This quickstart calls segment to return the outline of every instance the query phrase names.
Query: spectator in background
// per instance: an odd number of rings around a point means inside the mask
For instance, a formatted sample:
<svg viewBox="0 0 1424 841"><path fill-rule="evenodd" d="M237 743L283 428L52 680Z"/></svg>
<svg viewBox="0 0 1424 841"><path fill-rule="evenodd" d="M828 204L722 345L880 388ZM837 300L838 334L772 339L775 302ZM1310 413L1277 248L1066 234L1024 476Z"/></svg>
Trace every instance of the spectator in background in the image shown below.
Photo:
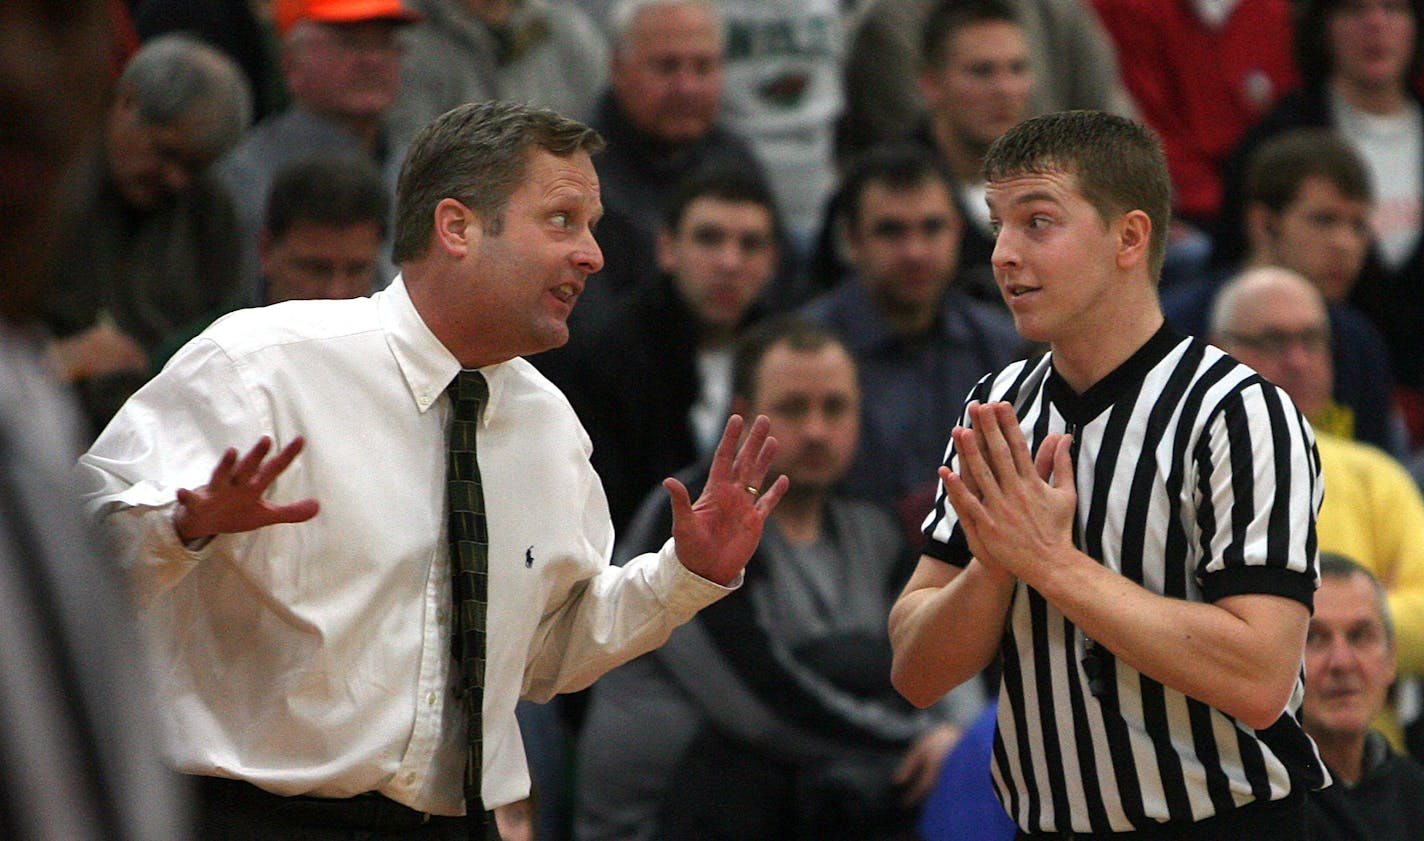
<svg viewBox="0 0 1424 841"><path fill-rule="evenodd" d="M844 161L878 143L903 137L913 130L926 108L915 83L923 61L920 43L926 20L938 0L865 0L847 25L850 33L845 70L847 106L840 130L839 149ZM1028 40L1038 82L1030 113L1075 109L1096 109L1127 115L1133 107L1118 75L1118 64L1108 35L1082 0L1013 0Z"/></svg>
<svg viewBox="0 0 1424 841"><path fill-rule="evenodd" d="M1396 641L1384 587L1366 568L1340 553L1320 553L1321 585L1317 591L1306 643L1305 667L1309 678L1301 711L1304 727L1314 740L1335 784L1309 797L1309 838L1318 841L1402 841L1417 838L1424 823L1424 769L1412 758L1395 753L1382 735L1370 729L1370 723L1387 704L1390 687L1396 675Z"/></svg>
<svg viewBox="0 0 1424 841"><path fill-rule="evenodd" d="M404 30L401 85L389 118L394 136L409 140L424 124L462 103L496 99L540 105L580 120L589 119L596 99L608 80L608 50L606 36L581 8L569 3L546 0L410 0L410 6L425 18Z"/></svg>
<svg viewBox="0 0 1424 841"><path fill-rule="evenodd" d="M958 252L958 287L973 297L999 305L1003 304L989 265L994 242L985 201L981 159L992 141L1028 115L1036 80L1018 5L1011 0L943 0L934 4L923 24L920 46L924 59L916 82L927 108L916 128L901 139L922 145L939 158L953 181L953 195L959 217L964 220ZM838 191L827 209L809 273L810 285L824 292L849 273L842 228L838 223L847 197Z"/></svg>
<svg viewBox="0 0 1424 841"><path fill-rule="evenodd" d="M253 94L255 120L259 121L280 110L287 104L287 96L281 76L275 41L265 9L268 0L131 0L133 24L138 36L145 41L169 32L188 32L221 50L239 65L248 81Z"/></svg>
<svg viewBox="0 0 1424 841"><path fill-rule="evenodd" d="M956 206L964 223L958 259L959 286L976 298L1003 304L989 266L995 240L984 195L983 158L991 142L1028 116L1036 81L1028 39L1011 0L944 0L936 5L925 24L923 46L924 65L919 77L919 87L928 110L915 137L940 156L954 180Z"/></svg>
<svg viewBox="0 0 1424 841"><path fill-rule="evenodd" d="M1162 139L1174 190L1174 217L1201 231L1211 231L1221 202L1220 166L1248 128L1263 116L1281 95L1295 87L1298 80L1290 43L1290 0L1091 0L1116 48L1123 80L1143 121Z"/></svg>
<svg viewBox="0 0 1424 841"><path fill-rule="evenodd" d="M1424 674L1424 499L1401 464L1377 448L1330 433L1324 424L1315 427L1322 476L1328 488L1315 525L1319 546L1324 551L1347 552L1372 571L1387 588L1398 632L1400 660L1408 672ZM1266 267L1246 271L1225 286L1214 304L1210 333L1212 341L1284 390L1312 423L1329 409L1333 371L1330 350L1332 339L1325 303L1316 287L1288 268Z"/></svg>
<svg viewBox="0 0 1424 841"><path fill-rule="evenodd" d="M0 836L10 841L172 841L189 837L185 796L162 761L144 648L121 577L111 554L87 527L70 482L72 463L84 446L77 409L46 370L37 309L63 229L64 179L98 128L116 70L112 63L115 38L111 4L98 0L8 0L0 5L0 212L0 410L0 608L5 627L0 636Z"/></svg>
<svg viewBox="0 0 1424 841"><path fill-rule="evenodd" d="M1275 137L1259 148L1248 173L1246 225L1251 246L1247 266L1277 265L1293 270L1314 284L1326 301L1330 324L1332 366L1335 372L1333 399L1311 418L1313 424L1343 437L1366 441L1400 458L1407 452L1402 422L1393 404L1393 380L1386 343L1373 323L1350 303L1350 293L1357 282L1370 246L1368 219L1373 206L1369 177L1359 158L1339 138L1324 130L1298 130Z"/></svg>
<svg viewBox="0 0 1424 841"><path fill-rule="evenodd" d="M222 53L188 35L167 35L147 42L121 74L104 126L103 141L83 166L81 194L67 209L56 261L56 281L45 296L45 316L59 338L50 352L62 377L76 383L94 436L127 398L148 378L147 355L193 320L237 300L240 288L239 228L230 197L209 171L210 164L235 143L251 119L250 93L238 67Z"/></svg>
<svg viewBox="0 0 1424 841"><path fill-rule="evenodd" d="M787 475L791 488L767 525L742 589L675 632L660 650L621 666L596 685L579 749L578 841L643 841L708 838L748 841L881 841L912 838L913 813L959 732L953 721L967 721L984 702L972 685L956 706L916 712L890 687L884 616L906 573L907 546L891 514L875 504L842 496L837 487L857 448L860 394L854 360L833 332L792 319L774 319L752 328L738 344L731 409L766 414L780 444L769 475ZM649 498L617 554L627 558L653 542L671 520L665 501ZM694 488L706 480L706 460L680 474Z"/></svg>
<svg viewBox="0 0 1424 841"><path fill-rule="evenodd" d="M933 154L918 146L909 144L876 148L862 157L847 173L841 191L845 199L840 220L853 272L831 291L805 305L802 312L808 319L837 328L858 362L864 394L860 449L845 478L847 491L901 508L908 530L915 533L932 500L935 478L924 466L938 463L944 451L947 418L952 418L970 389L983 375L1017 358L1022 344L1002 306L971 299L957 287L956 264L964 223L953 199L953 181Z"/></svg>
<svg viewBox="0 0 1424 841"><path fill-rule="evenodd" d="M369 295L375 288L380 245L386 238L391 204L380 174L363 159L327 157L297 162L279 171L268 199L264 224L259 236L259 256L266 304L290 300L354 298Z"/></svg>
<svg viewBox="0 0 1424 841"><path fill-rule="evenodd" d="M1316 285L1327 301L1331 324L1333 364L1336 374L1332 407L1312 420L1340 436L1368 441L1402 458L1407 451L1403 420L1394 405L1392 370L1385 342L1377 327L1349 301L1370 247L1368 221L1373 195L1367 171L1355 152L1335 134L1327 129L1296 129L1266 141L1253 155L1247 180L1247 211L1243 219L1250 246L1243 267L1277 265L1296 271ZM1193 280L1163 291L1162 301L1169 320L1182 331L1204 336L1211 302L1221 284L1242 266L1220 266L1209 268Z"/></svg>
<svg viewBox="0 0 1424 841"><path fill-rule="evenodd" d="M719 0L725 31L723 111L727 124L746 138L765 168L783 219L795 262L804 263L836 180L834 127L844 105L842 68L844 39L839 0Z"/></svg>
<svg viewBox="0 0 1424 841"><path fill-rule="evenodd" d="M292 300L353 298L368 295L376 288L375 276L390 214L390 200L380 173L362 158L341 155L306 159L289 164L278 173L267 203L264 225L259 235L262 305ZM173 334L149 356L150 372L156 374L172 355L220 316L232 310L234 301L204 314Z"/></svg>
<svg viewBox="0 0 1424 841"><path fill-rule="evenodd" d="M1224 199L1216 236L1216 262L1226 266L1240 260L1248 245L1245 226L1247 173L1254 152L1266 139L1295 128L1333 128L1357 152L1369 172L1375 205L1369 219L1373 242L1350 297L1380 328L1389 349L1395 381L1417 399L1424 388L1424 344L1419 341L1419 325L1424 322L1424 243L1421 233L1421 200L1424 196L1424 104L1410 86L1419 66L1421 9L1418 0L1304 0L1298 4L1294 44L1303 87L1285 96L1244 138L1223 166ZM1423 413L1413 423L1417 436L1424 436Z"/></svg>
<svg viewBox="0 0 1424 841"><path fill-rule="evenodd" d="M685 179L670 202L656 244L659 273L633 292L600 331L575 332L568 346L536 356L534 362L568 397L593 442L592 462L602 481L616 533L621 535L644 497L665 477L710 454L727 416L732 392L732 357L736 337L762 312L759 303L777 268L780 234L774 199L764 181L745 171L707 170Z"/></svg>
<svg viewBox="0 0 1424 841"><path fill-rule="evenodd" d="M275 0L274 9L281 42L283 75L292 98L289 108L258 123L219 164L218 172L237 200L243 234L244 262L249 271L243 302L253 305L261 300L257 276L257 242L267 196L278 171L291 162L317 154L348 153L365 157L383 173L392 196L408 138L393 134L386 119L399 85L400 57L397 28L418 19L419 14L395 0ZM383 249L379 274L383 279L395 274L388 242Z"/></svg>
<svg viewBox="0 0 1424 841"><path fill-rule="evenodd" d="M607 260L603 271L591 279L574 319L595 331L631 291L658 276L656 238L670 197L681 181L704 167L741 169L761 175L764 171L745 140L719 122L724 77L722 24L715 4L709 0L623 0L614 12L609 88L599 100L592 124L608 141L608 149L600 155L598 165L605 215L598 235Z"/></svg>

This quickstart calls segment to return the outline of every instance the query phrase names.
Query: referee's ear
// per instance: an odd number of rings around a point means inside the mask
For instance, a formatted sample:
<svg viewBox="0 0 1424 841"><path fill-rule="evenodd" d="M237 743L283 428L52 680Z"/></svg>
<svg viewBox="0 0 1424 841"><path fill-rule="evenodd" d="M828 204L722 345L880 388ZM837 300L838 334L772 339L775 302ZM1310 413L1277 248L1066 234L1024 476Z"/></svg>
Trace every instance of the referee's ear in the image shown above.
<svg viewBox="0 0 1424 841"><path fill-rule="evenodd" d="M1122 271L1132 271L1139 267L1144 269L1148 266L1152 225L1151 219L1146 212L1139 209L1129 211L1119 217L1118 230L1117 265Z"/></svg>

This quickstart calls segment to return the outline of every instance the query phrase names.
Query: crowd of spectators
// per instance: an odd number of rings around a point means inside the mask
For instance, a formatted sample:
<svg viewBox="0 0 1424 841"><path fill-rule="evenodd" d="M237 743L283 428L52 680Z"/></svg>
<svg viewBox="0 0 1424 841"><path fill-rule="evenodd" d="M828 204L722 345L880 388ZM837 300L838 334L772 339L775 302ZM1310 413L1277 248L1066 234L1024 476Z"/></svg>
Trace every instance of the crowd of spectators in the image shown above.
<svg viewBox="0 0 1424 841"><path fill-rule="evenodd" d="M779 569L814 557L857 572L803 571L800 583L748 578L750 598L700 619L661 651L628 665L594 690L595 723L613 736L582 739L581 804L565 774L540 774L541 841L604 837L615 820L700 821L609 788L619 774L672 774L694 789L710 771L652 751L724 750L729 768L783 741L790 765L766 780L794 809L804 791L795 769L826 762L825 741L850 732L848 756L903 755L926 732L937 734L933 767L988 700L982 692L937 718L919 719L824 672L840 656L875 664L885 623L870 621L909 575L902 561L932 504L938 463L962 399L980 377L1034 351L1019 339L992 277L995 228L984 203L983 155L995 138L1033 114L1086 107L1139 118L1160 136L1174 185L1174 214L1159 293L1173 327L1211 340L1283 387L1316 427L1327 488L1320 546L1357 559L1387 595L1389 657L1405 684L1424 667L1424 507L1406 467L1424 479L1424 38L1422 0L111 0L119 59L98 138L75 165L54 256L56 282L39 303L54 371L78 386L92 436L186 338L229 311L297 298L358 297L390 284L393 193L406 148L422 125L462 102L501 98L546 106L593 125L609 144L596 158L604 215L597 232L605 263L580 293L569 345L530 360L568 396L588 431L624 556L645 549L635 516L664 477L705 462L731 409L753 407L806 438L799 471L828 458L834 468L810 506L815 529L804 541L780 531L753 564ZM850 396L821 396L855 405L854 428L825 431L764 378L826 357ZM738 699L761 717L724 724L705 698L680 695L679 672L696 652L716 655L730 703ZM530 757L566 771L584 715L566 710L557 722L529 715L527 739L557 735L563 746ZM1405 761L1415 709L1381 701L1390 748L1364 743L1381 762ZM852 626L828 620L847 586L874 589ZM738 650L737 622L769 638L770 672ZM829 708L823 733L794 721L796 691ZM769 821L736 837L794 837L799 830ZM738 350L767 322L781 326L744 360ZM684 729L659 731L658 715L674 717ZM1347 789L1361 775L1331 767Z"/></svg>

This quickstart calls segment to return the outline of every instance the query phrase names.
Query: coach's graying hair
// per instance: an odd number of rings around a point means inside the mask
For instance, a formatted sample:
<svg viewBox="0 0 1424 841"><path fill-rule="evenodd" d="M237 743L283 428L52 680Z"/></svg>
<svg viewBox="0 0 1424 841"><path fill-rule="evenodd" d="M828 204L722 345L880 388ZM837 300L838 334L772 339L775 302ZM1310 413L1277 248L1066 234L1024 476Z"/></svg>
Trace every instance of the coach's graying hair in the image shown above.
<svg viewBox="0 0 1424 841"><path fill-rule="evenodd" d="M580 151L592 154L604 148L602 136L585 125L547 109L506 102L488 101L458 106L430 123L417 134L399 175L393 261L399 264L422 256L429 247L435 206L444 198L453 198L480 215L486 231L494 236L501 230L503 208L526 174L529 151L538 149L566 158Z"/></svg>
<svg viewBox="0 0 1424 841"><path fill-rule="evenodd" d="M1165 254L1172 199L1171 184L1160 142L1149 129L1131 120L1099 111L1064 111L1028 119L1006 132L991 145L984 162L985 179L991 183L1024 175L1073 174L1084 197L1093 205L1104 221L1133 210L1145 211L1151 222L1149 246L1149 270L1152 281L1158 281Z"/></svg>
<svg viewBox="0 0 1424 841"><path fill-rule="evenodd" d="M215 157L235 143L252 119L252 95L247 81L236 64L223 53L194 37L186 34L166 34L148 41L129 61L119 78L119 89L130 93L141 118L149 124L168 126L202 109L201 129L204 135L193 139Z"/></svg>

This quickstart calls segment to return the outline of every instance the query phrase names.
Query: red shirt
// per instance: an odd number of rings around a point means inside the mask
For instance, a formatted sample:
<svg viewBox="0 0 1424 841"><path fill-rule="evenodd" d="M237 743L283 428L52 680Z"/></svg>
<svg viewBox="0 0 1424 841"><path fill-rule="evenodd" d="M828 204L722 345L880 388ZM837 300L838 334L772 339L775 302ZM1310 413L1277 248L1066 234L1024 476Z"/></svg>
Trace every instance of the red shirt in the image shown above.
<svg viewBox="0 0 1424 841"><path fill-rule="evenodd" d="M1265 113L1280 95L1299 83L1291 50L1289 0L1241 0L1218 29L1200 20L1191 0L1092 0L1117 49L1123 80L1138 107L1141 118L1161 136L1176 195L1176 211L1191 219L1204 220L1216 215L1221 199L1219 166L1247 128Z"/></svg>

